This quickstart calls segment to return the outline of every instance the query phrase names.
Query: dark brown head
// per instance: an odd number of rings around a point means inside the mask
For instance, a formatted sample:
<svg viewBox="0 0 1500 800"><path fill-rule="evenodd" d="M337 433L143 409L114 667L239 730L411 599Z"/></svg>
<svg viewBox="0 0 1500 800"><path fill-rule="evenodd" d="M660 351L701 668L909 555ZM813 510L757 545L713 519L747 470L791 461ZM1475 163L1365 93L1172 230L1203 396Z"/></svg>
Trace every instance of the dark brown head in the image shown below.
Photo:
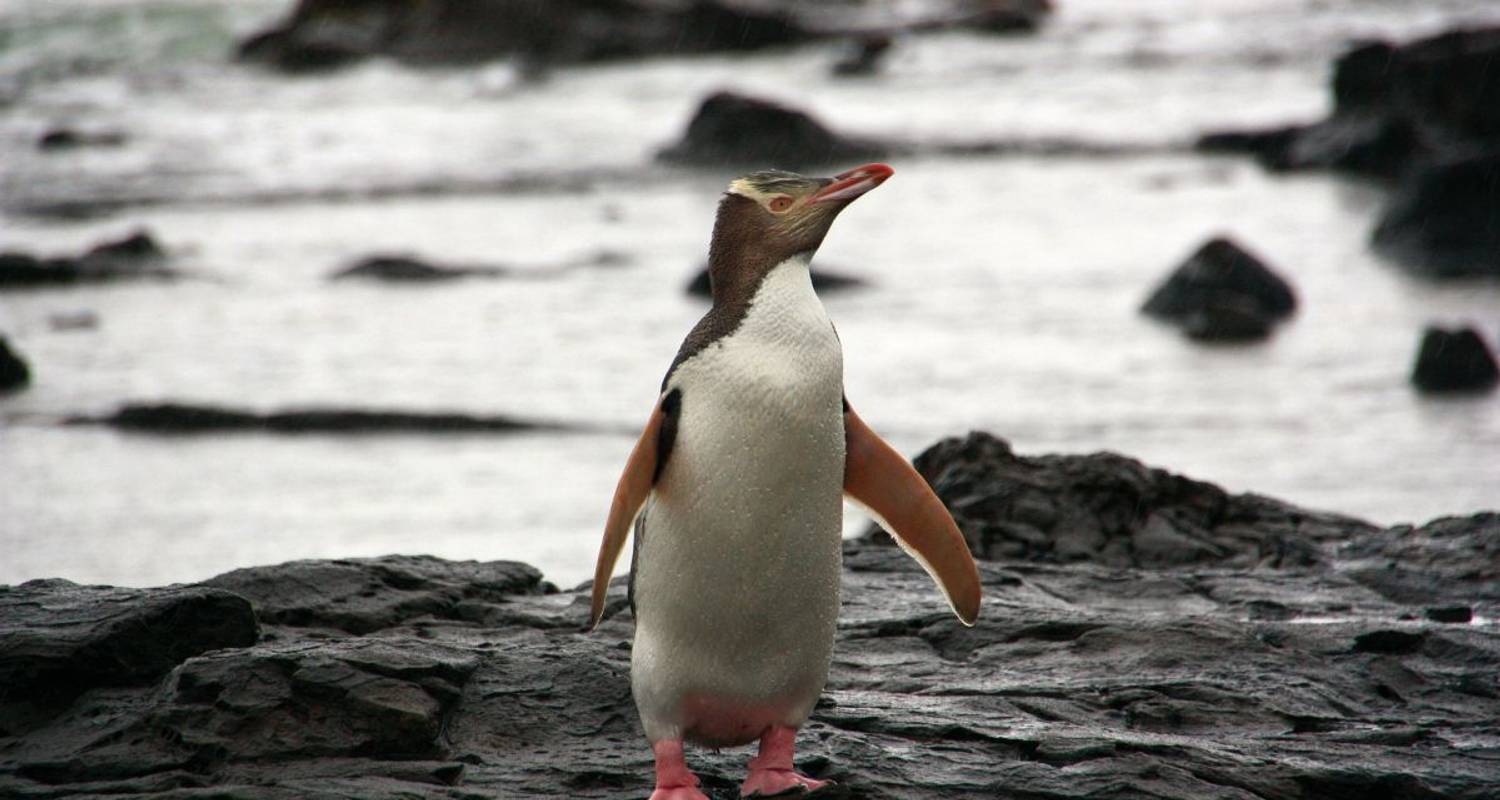
<svg viewBox="0 0 1500 800"><path fill-rule="evenodd" d="M709 273L715 304L748 300L767 272L793 256L815 252L840 211L855 199L884 182L894 173L887 164L868 164L830 178L815 178L778 170L751 173L731 181L719 206L709 253Z"/></svg>

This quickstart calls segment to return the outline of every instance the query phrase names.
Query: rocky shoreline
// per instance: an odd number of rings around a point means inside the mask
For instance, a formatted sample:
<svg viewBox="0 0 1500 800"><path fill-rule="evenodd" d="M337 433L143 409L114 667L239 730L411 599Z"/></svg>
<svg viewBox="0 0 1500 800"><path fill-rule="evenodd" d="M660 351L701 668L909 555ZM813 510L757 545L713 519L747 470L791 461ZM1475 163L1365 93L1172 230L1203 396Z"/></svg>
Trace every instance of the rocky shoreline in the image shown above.
<svg viewBox="0 0 1500 800"><path fill-rule="evenodd" d="M1490 513L1387 528L1250 494L1241 496L1113 454L1019 457L1000 439L977 433L939 443L916 459L981 554L987 607L973 630L956 625L918 566L873 536L846 543L844 608L829 686L802 738L800 767L840 784L818 796L888 798L1000 796L1062 798L1489 798L1500 778L1500 515ZM651 766L628 691L630 612L618 585L601 629L584 634L588 586L559 591L527 564L391 556L246 568L191 586L122 590L46 579L0 589L0 794L7 797L316 798L645 797ZM693 751L689 756L715 798L734 797L746 753Z"/></svg>

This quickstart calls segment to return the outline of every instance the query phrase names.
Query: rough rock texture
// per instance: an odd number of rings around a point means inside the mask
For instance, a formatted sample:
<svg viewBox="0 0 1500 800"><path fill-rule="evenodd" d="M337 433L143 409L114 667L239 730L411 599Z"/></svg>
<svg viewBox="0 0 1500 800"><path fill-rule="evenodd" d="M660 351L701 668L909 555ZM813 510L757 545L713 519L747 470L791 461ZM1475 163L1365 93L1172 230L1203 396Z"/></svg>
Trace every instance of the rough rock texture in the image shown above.
<svg viewBox="0 0 1500 800"><path fill-rule="evenodd" d="M454 413L390 411L332 408L283 410L264 413L240 409L180 403L127 404L108 416L73 416L65 422L76 425L103 425L133 432L163 434L188 434L242 432L258 432L282 434L352 434L418 432L506 432L524 430L560 430L562 425L503 416L482 416Z"/></svg>
<svg viewBox="0 0 1500 800"><path fill-rule="evenodd" d="M1429 326L1424 332L1410 380L1418 389L1428 392L1457 392L1490 390L1500 381L1500 369L1492 352L1476 330L1469 327L1452 330Z"/></svg>
<svg viewBox="0 0 1500 800"><path fill-rule="evenodd" d="M1331 169L1395 181L1395 190L1373 235L1374 245L1406 265L1437 276L1500 274L1500 71L1500 27L1458 29L1402 45L1376 41L1354 47L1335 62L1332 81L1334 112L1324 121L1253 131L1230 131L1205 134L1197 144L1204 151L1250 153L1272 170Z"/></svg>
<svg viewBox="0 0 1500 800"><path fill-rule="evenodd" d="M1230 567L1311 567L1327 560L1319 546L1374 527L1343 516L1309 511L1256 494L1230 495L1218 486L1147 466L1127 457L1106 452L1080 456L1017 456L1005 441L980 431L942 440L916 457L912 462L951 511L977 557L1015 558L1044 563L1092 562L1108 566L1155 568L1194 565Z"/></svg>
<svg viewBox="0 0 1500 800"><path fill-rule="evenodd" d="M882 158L891 152L889 145L839 135L805 112L768 100L721 90L704 100L689 123L682 140L658 152L658 158L666 162L714 167L799 169L836 164L850 164Z"/></svg>
<svg viewBox="0 0 1500 800"><path fill-rule="evenodd" d="M55 258L41 258L22 252L0 252L0 289L40 287L112 280L150 278L160 279L174 277L177 273L163 265L168 254L147 230L138 230L120 239L104 242L94 246L80 255Z"/></svg>
<svg viewBox="0 0 1500 800"><path fill-rule="evenodd" d="M968 525L1021 521L1040 536L1064 539L1091 524L1124 531L1145 517L1206 539L1211 553L1180 542L1138 553L1105 543L1063 559L1064 546L1030 548L1028 558L981 562L987 604L976 628L955 622L921 569L897 549L862 540L845 543L845 602L827 691L799 741L799 767L841 786L813 796L936 800L962 797L1301 800L1372 798L1487 800L1500 779L1500 514L1483 514L1386 529L1253 496L1230 497L1216 488L1108 455L1009 460L1004 442L973 434L944 444L949 480L1016 488L988 507L960 509ZM583 634L588 586L549 594L534 570L512 563L452 563L424 557L295 563L237 571L198 586L145 591L145 595L229 590L251 598L262 623L255 644L173 657L178 664L148 684L108 685L91 678L66 682L77 698L20 735L0 732L0 797L311 798L643 798L649 793L651 760L634 713L628 681L631 617L619 580L600 629ZM733 798L750 751L688 752L712 798ZM1044 508L1077 518L1077 525L1038 522ZM59 583L28 584L39 595Z"/></svg>
<svg viewBox="0 0 1500 800"><path fill-rule="evenodd" d="M13 392L21 389L28 385L31 379L31 372L29 366L21 355L14 350L4 336L0 336L0 393Z"/></svg>
<svg viewBox="0 0 1500 800"><path fill-rule="evenodd" d="M842 291L846 289L861 288L869 284L861 278L837 272L830 272L815 266L811 272L812 285L821 293ZM685 288L688 295L704 298L711 298L711 282L706 264L695 273Z"/></svg>
<svg viewBox="0 0 1500 800"><path fill-rule="evenodd" d="M1141 309L1145 314L1179 325L1191 338L1211 340L1238 340L1262 338L1268 334L1276 322L1292 314L1296 307L1296 297L1290 285L1257 257L1226 237L1216 237L1200 247L1151 293Z"/></svg>
<svg viewBox="0 0 1500 800"><path fill-rule="evenodd" d="M248 600L232 593L206 587L186 587L149 590L77 585L63 579L36 580L13 587L0 587L0 737L24 733L34 722L62 709L90 687L149 686L186 659L219 648L249 647L257 640L258 628Z"/></svg>

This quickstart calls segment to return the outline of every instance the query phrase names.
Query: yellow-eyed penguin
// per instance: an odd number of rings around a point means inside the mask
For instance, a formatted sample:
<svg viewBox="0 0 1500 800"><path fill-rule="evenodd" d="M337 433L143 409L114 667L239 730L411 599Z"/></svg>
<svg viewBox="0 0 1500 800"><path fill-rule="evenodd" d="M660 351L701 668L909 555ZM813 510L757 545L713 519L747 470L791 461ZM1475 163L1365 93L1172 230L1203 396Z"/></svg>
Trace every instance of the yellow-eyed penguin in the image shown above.
<svg viewBox="0 0 1500 800"><path fill-rule="evenodd" d="M810 283L809 262L840 210L893 175L885 164L869 164L827 179L779 171L756 172L733 180L719 204L709 255L713 306L688 335L668 370L658 402L617 485L594 575L591 625L602 617L608 581L633 525L637 533L630 591L636 622L631 674L633 694L657 763L654 800L706 800L683 757L683 740L718 748L760 741L741 790L742 797L815 789L825 784L793 770L793 740L822 692L831 656L839 607L842 497L864 505L935 578L960 620L972 625L981 605L977 568L951 516L913 467L860 420L844 398L842 354L838 337Z"/></svg>

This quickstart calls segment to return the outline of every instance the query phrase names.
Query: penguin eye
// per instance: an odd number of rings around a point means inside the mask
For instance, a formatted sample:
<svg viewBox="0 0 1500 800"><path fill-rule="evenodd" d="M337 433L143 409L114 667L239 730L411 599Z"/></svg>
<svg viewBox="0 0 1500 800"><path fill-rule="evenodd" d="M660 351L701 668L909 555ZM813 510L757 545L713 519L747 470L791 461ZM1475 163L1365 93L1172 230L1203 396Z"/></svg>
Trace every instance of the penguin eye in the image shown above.
<svg viewBox="0 0 1500 800"><path fill-rule="evenodd" d="M768 204L769 209L775 213L782 213L788 210L793 204L793 199L785 195L778 195L770 200Z"/></svg>

